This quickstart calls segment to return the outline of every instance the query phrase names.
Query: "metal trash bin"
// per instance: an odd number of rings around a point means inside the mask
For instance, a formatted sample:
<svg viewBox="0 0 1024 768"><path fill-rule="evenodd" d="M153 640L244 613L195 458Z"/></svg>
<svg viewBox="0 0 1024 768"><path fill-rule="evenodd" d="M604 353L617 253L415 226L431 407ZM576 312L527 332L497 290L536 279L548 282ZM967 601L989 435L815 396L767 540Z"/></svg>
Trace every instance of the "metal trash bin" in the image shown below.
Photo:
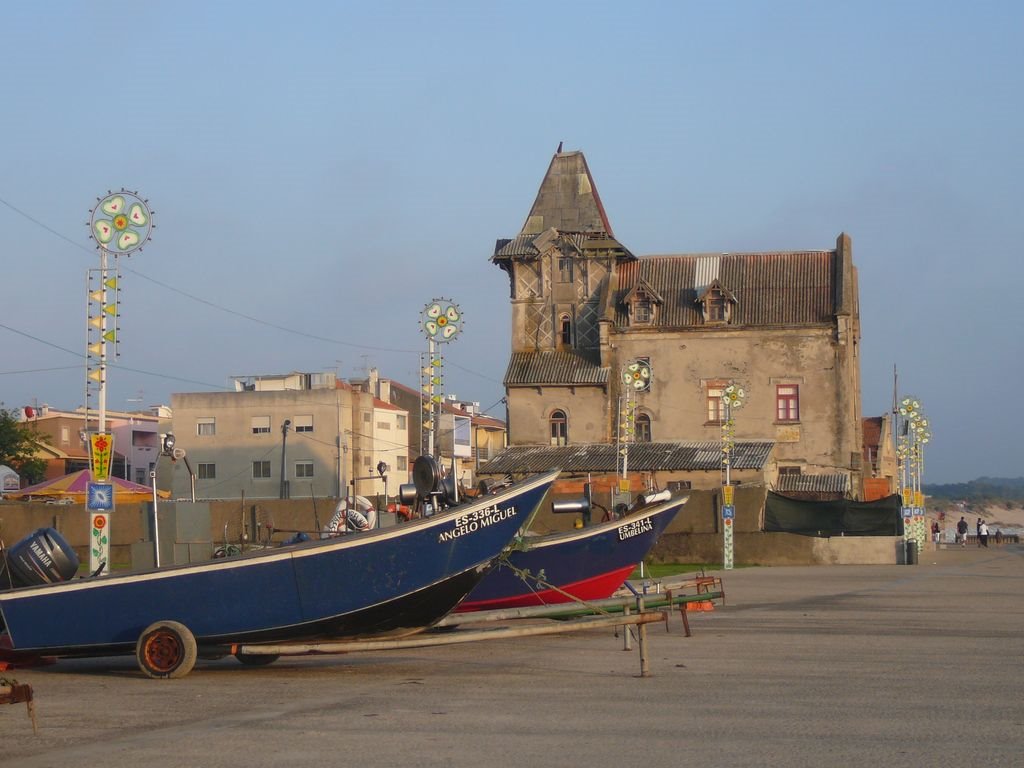
<svg viewBox="0 0 1024 768"><path fill-rule="evenodd" d="M913 540L908 540L906 543L906 552L905 563L909 565L914 565L918 564L918 551L917 542Z"/></svg>

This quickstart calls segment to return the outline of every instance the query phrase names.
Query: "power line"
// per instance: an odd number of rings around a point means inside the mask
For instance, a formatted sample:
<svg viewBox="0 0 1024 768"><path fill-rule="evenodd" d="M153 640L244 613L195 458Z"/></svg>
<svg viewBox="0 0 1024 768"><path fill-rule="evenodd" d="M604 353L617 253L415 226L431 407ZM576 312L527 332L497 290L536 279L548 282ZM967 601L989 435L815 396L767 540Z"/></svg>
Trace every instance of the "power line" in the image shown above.
<svg viewBox="0 0 1024 768"><path fill-rule="evenodd" d="M230 308L187 292L156 279L123 264L121 269L162 288L214 309L279 331L309 339L346 347L381 352L420 354L423 350L369 346L325 337L273 323ZM0 197L0 203L12 211L51 234L85 252L91 254L96 250L87 247L80 242L68 237L4 199ZM449 361L447 364L464 372L494 383L502 383L489 376ZM62 347L39 339L34 339L63 351L71 351ZM34 338L29 334L4 326L0 326L29 338ZM150 375L161 375L143 371L136 371ZM189 380L175 379L187 382ZM80 357L85 356L72 353Z"/></svg>

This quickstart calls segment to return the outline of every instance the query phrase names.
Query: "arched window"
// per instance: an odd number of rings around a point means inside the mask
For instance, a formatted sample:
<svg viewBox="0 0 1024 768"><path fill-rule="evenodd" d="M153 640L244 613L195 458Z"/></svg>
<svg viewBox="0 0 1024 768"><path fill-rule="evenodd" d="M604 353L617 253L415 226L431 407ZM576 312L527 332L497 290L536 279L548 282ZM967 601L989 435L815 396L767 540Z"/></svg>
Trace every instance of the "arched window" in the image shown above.
<svg viewBox="0 0 1024 768"><path fill-rule="evenodd" d="M572 324L569 315L563 314L560 319L559 329L561 344L565 346L571 346L572 342Z"/></svg>
<svg viewBox="0 0 1024 768"><path fill-rule="evenodd" d="M563 410L554 410L549 417L550 431L550 444L553 446L563 446L567 445L567 417Z"/></svg>
<svg viewBox="0 0 1024 768"><path fill-rule="evenodd" d="M635 418L635 438L636 442L652 442L651 419L649 415L645 413L638 413Z"/></svg>

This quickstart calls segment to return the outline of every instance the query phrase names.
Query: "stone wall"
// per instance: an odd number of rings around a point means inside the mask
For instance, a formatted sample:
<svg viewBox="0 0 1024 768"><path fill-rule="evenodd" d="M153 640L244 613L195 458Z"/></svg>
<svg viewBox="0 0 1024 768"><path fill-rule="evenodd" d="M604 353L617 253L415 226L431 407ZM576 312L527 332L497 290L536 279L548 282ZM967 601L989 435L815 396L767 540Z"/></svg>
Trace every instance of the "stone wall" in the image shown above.
<svg viewBox="0 0 1024 768"><path fill-rule="evenodd" d="M762 485L736 486L735 563L741 565L894 564L902 557L902 537L842 537L822 538L760 531L766 489ZM333 514L335 503L332 498L272 500L253 502L227 501L210 502L210 540L214 548L226 542L283 541L297 531L312 533L325 525ZM723 551L719 500L720 490L695 490L650 555L654 562L722 563ZM72 505L8 502L0 503L0 537L9 546L40 527L54 526L73 545L83 563L88 563L89 515L83 504ZM131 544L148 539L150 503L119 505L111 517L111 560L114 568L131 568ZM540 509L531 528L541 532L570 530L574 527L575 515L551 513L550 498ZM394 524L393 515L383 513L381 525ZM601 522L602 511L594 509L593 522Z"/></svg>
<svg viewBox="0 0 1024 768"><path fill-rule="evenodd" d="M209 539L215 547L223 543L226 536L229 543L239 543L244 532L250 542L269 539L273 530L273 540L278 542L288 538L292 531L312 532L316 530L315 522L318 517L322 528L333 515L335 504L334 499L326 498L315 501L307 499L261 500L257 502L224 501L210 502L210 524ZM59 505L40 503L0 502L0 538L8 547L40 527L55 527L74 549L83 563L88 563L88 548L91 529L89 513L83 504ZM148 538L151 502L119 504L110 517L112 568L131 568L131 545ZM171 506L172 502L160 502L160 509Z"/></svg>

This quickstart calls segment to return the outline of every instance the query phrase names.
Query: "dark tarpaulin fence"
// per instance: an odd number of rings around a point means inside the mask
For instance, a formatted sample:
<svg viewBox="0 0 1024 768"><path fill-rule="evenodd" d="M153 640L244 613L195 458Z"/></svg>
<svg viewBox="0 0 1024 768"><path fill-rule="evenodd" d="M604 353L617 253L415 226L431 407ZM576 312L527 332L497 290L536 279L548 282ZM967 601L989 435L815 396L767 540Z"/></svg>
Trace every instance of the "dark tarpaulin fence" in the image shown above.
<svg viewBox="0 0 1024 768"><path fill-rule="evenodd" d="M768 532L783 532L814 536L903 536L903 521L901 515L901 497L895 494L872 502L861 502L849 500L817 501L794 499L769 491L766 500L764 530Z"/></svg>

